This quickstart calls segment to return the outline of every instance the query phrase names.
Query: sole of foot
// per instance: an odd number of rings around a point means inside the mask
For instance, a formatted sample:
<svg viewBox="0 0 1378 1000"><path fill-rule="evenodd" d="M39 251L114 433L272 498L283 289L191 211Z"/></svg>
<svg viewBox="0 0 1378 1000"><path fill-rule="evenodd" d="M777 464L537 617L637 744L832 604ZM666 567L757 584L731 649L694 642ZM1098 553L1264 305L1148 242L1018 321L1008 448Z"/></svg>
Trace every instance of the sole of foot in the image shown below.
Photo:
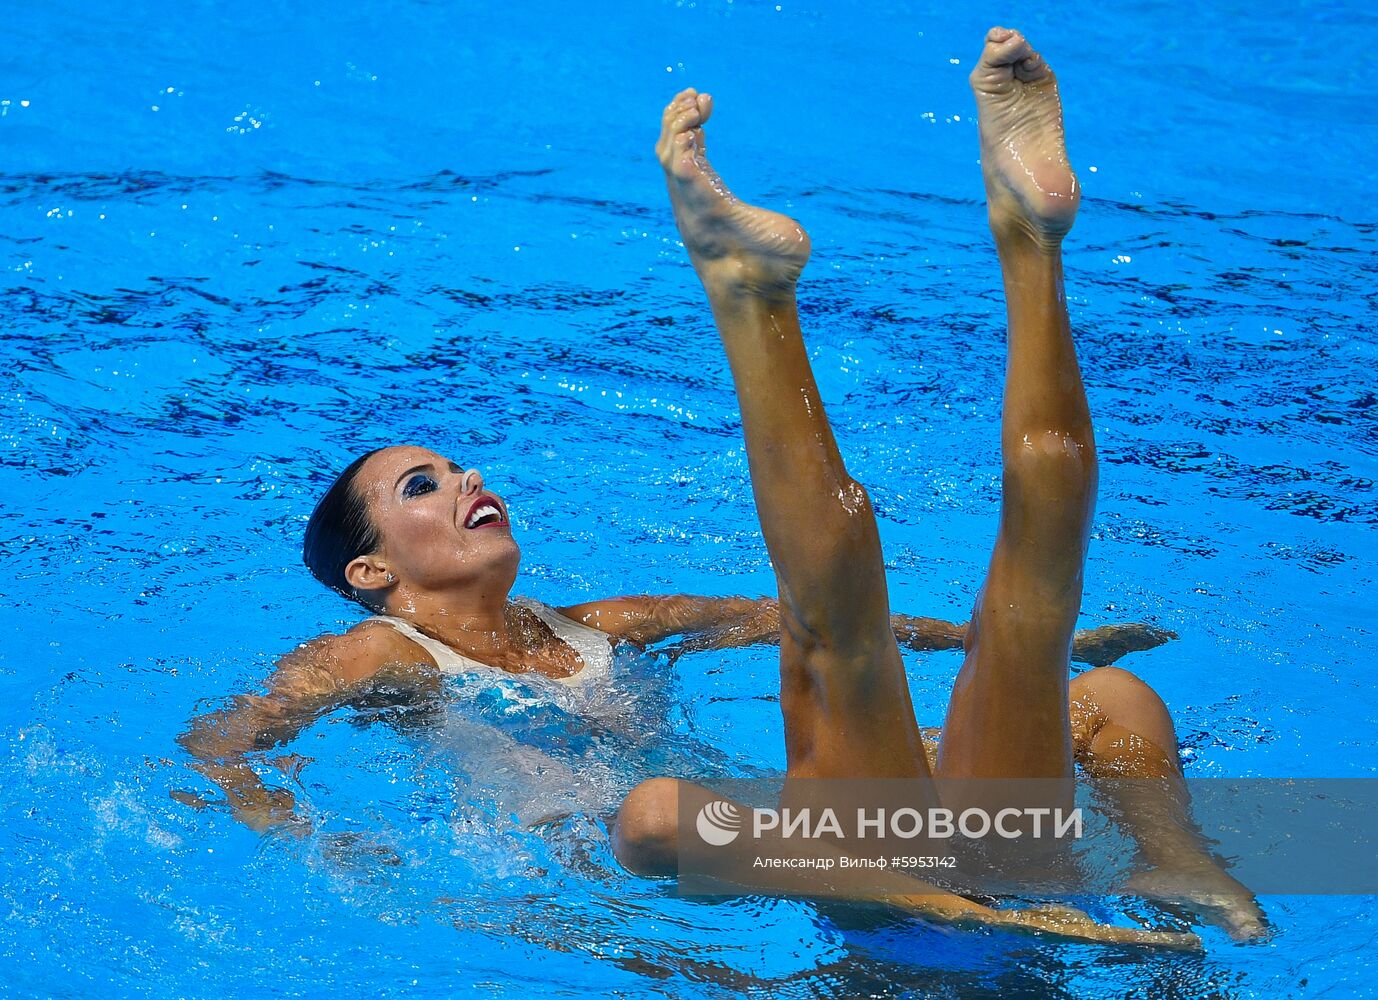
<svg viewBox="0 0 1378 1000"><path fill-rule="evenodd" d="M707 159L704 130L713 108L711 97L688 88L675 97L664 111L661 134L655 152L665 172L672 206L681 237L694 265L711 296L718 292L767 297L791 293L809 257L811 246L808 235L796 221L784 215L750 205L733 196Z"/></svg>
<svg viewBox="0 0 1378 1000"><path fill-rule="evenodd" d="M1056 79L1051 69L1019 32L999 27L991 28L970 82L977 103L982 162L992 226L999 233L1014 226L1044 243L1057 243L1071 227L1079 207L1080 189L1066 153L1062 111Z"/></svg>

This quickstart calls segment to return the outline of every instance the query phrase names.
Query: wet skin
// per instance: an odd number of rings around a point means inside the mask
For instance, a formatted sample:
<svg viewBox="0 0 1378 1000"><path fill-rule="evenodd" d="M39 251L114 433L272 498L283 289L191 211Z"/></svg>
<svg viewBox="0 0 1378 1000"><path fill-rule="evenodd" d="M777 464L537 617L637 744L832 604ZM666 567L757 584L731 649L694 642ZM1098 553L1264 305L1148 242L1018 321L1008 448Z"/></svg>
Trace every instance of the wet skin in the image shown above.
<svg viewBox="0 0 1378 1000"><path fill-rule="evenodd" d="M1096 473L1094 444L1062 297L1060 242L1075 216L1079 194L1062 145L1060 107L1053 75L1019 35L995 28L971 79L980 112L983 175L1009 303L1011 366L1003 422L1005 487L999 534L985 585L969 626L890 615L875 520L864 489L846 474L803 348L793 294L810 252L809 237L795 221L735 199L708 163L703 129L713 109L709 96L685 90L666 108L658 150L676 220L722 336L741 404L754 492L781 599L626 596L559 609L618 640L647 645L678 634L700 650L779 638L788 765L794 776L901 776L927 780L933 773L1072 778L1074 759L1090 772L1178 775L1171 720L1152 690L1122 670L1095 670L1068 683L1068 648L1097 663L1165 640L1162 632L1073 637ZM346 578L380 612L401 617L463 654L505 670L567 676L583 668L578 656L532 614L508 601L520 559L503 498L487 490L481 476L428 449L402 445L370 457L357 482L384 543L348 566ZM321 714L380 685L422 693L435 690L439 671L429 654L387 625L366 620L340 636L325 636L284 657L263 696L241 696L229 710L202 716L182 740L243 820L259 828L301 821L289 792L266 790L244 761L251 748L288 741ZM1099 927L1068 909L998 913L956 897L908 898L898 885L890 901L941 919L1011 925L1081 939L1193 946L1194 938ZM912 648L966 648L966 659L949 709L939 755L930 762L909 698L896 636ZM663 821L692 786L668 778L640 785L623 805L613 839L620 858L632 869L654 871L674 860ZM1176 845L1181 858L1219 870L1190 845ZM498 510L482 525L470 519L483 502Z"/></svg>
<svg viewBox="0 0 1378 1000"><path fill-rule="evenodd" d="M811 253L808 236L794 219L743 203L708 163L704 128L714 110L711 97L691 89L678 94L665 111L657 149L681 236L709 300L737 389L756 503L781 594L781 694L788 772L794 778L909 778L922 787L933 778L1051 779L1057 804L1069 804L1077 760L1088 773L1158 779L1169 789L1163 802L1184 809L1171 719L1153 691L1123 671L1095 671L1071 685L1068 671L1098 472L1088 404L1080 377L1063 295L1061 245L1079 206L1079 190L1066 156L1056 79L1020 34L998 27L991 31L970 81L979 111L983 178L1007 299L1009 360L1002 418L1003 496L996 546L964 640L966 658L954 686L939 749L931 762L917 725L892 627L878 533L865 489L848 475L827 421L800 333L794 289ZM614 841L620 858L634 870L669 873L677 856L677 811L681 800L697 801L707 790L668 777L643 784L624 803ZM1187 871L1211 884L1214 905L1201 909L1241 938L1261 931L1261 915L1249 892L1224 873L1199 843L1187 837L1144 847L1155 864ZM901 879L888 901L943 920L1020 921L1090 940L1126 940L1073 910L998 915L961 898L907 895ZM1182 938L1142 936L1142 942L1182 946Z"/></svg>

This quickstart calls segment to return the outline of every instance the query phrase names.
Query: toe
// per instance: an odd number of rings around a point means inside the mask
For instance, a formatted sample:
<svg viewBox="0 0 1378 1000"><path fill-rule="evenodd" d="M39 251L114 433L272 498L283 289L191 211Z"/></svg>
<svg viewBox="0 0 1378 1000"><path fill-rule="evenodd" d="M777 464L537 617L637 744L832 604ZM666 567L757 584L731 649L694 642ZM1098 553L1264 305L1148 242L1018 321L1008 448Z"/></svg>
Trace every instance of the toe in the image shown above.
<svg viewBox="0 0 1378 1000"><path fill-rule="evenodd" d="M703 96L679 107L676 114L667 126L663 136L670 147L677 149L682 148L693 139L701 138L702 132L701 127L711 109L711 100Z"/></svg>
<svg viewBox="0 0 1378 1000"><path fill-rule="evenodd" d="M676 118L687 108L694 105L699 96L693 88L688 88L678 93L665 107L662 118L662 131L668 133L672 131L672 125Z"/></svg>
<svg viewBox="0 0 1378 1000"><path fill-rule="evenodd" d="M692 100L697 96L697 91L693 88L686 88L675 95L667 105L665 111L665 120L669 120L674 112L679 106Z"/></svg>
<svg viewBox="0 0 1378 1000"><path fill-rule="evenodd" d="M1014 65L1014 75L1023 82L1035 82L1049 76L1051 71L1038 53L1035 52L1021 60Z"/></svg>
<svg viewBox="0 0 1378 1000"><path fill-rule="evenodd" d="M1010 67L1036 54L1023 35L1017 31L996 27L988 33L983 51L980 58L980 65L988 67Z"/></svg>
<svg viewBox="0 0 1378 1000"><path fill-rule="evenodd" d="M700 115L699 124L702 125L706 123L711 116L713 108L713 100L711 94L701 93L696 96L696 102Z"/></svg>
<svg viewBox="0 0 1378 1000"><path fill-rule="evenodd" d="M669 133L673 138L700 126L702 122L702 114L696 102L681 108L670 124Z"/></svg>
<svg viewBox="0 0 1378 1000"><path fill-rule="evenodd" d="M675 96L664 110L662 118L662 134L667 137L702 124L707 121L712 112L712 99L710 94L702 94L691 88L687 88Z"/></svg>
<svg viewBox="0 0 1378 1000"><path fill-rule="evenodd" d="M701 123L707 114L700 108L706 107L711 110L711 99L706 95L700 95L692 87L680 92L665 108L662 119L662 130L657 146L657 152L662 158L674 145L677 136Z"/></svg>
<svg viewBox="0 0 1378 1000"><path fill-rule="evenodd" d="M704 94L699 94L693 90L686 90L666 109L665 121L667 134L673 135L700 126L711 112L711 96Z"/></svg>
<svg viewBox="0 0 1378 1000"><path fill-rule="evenodd" d="M982 53L970 76L971 85L978 90L990 93L1005 90L1011 82L1033 83L1050 79L1053 72L1019 31L1002 28L994 28L988 33Z"/></svg>

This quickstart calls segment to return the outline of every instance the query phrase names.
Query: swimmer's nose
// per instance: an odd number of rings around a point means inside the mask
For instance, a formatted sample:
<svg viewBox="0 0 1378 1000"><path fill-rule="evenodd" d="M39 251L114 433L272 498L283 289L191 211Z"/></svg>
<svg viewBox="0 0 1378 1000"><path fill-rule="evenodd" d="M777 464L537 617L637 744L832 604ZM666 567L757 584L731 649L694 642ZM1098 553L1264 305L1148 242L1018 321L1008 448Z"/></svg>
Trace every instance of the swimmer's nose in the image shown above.
<svg viewBox="0 0 1378 1000"><path fill-rule="evenodd" d="M484 482L482 477L477 469L468 469L463 473L461 481L461 493L466 495L479 493L483 488Z"/></svg>

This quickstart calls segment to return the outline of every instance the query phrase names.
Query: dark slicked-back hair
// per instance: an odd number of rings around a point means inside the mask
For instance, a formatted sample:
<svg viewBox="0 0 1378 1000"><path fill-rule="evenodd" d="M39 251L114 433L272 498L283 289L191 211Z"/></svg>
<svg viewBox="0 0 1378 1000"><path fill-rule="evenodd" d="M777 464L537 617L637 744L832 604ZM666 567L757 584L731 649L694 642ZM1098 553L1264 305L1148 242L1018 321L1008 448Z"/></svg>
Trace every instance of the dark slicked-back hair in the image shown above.
<svg viewBox="0 0 1378 1000"><path fill-rule="evenodd" d="M384 449L378 448L357 458L340 474L318 503L307 524L303 544L303 560L313 575L326 586L373 612L377 610L360 598L345 578L345 568L353 559L376 551L381 543L381 536L369 516L364 497L356 488L355 482L362 467L369 458Z"/></svg>

